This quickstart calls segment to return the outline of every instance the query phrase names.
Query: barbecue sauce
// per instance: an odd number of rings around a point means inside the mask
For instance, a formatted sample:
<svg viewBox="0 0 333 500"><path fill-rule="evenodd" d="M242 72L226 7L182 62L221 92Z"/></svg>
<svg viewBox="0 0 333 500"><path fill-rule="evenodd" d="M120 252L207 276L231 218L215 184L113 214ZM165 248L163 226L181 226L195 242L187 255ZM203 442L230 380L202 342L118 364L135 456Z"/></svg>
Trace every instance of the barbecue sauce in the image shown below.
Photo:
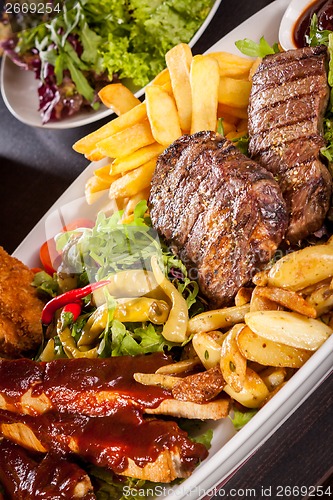
<svg viewBox="0 0 333 500"><path fill-rule="evenodd" d="M130 405L134 403L145 408L155 408L164 400L171 397L171 392L156 386L146 386L136 382L133 377L135 372L146 373L153 373L160 367L170 363L173 359L164 353L155 353L150 355L134 356L122 356L103 359L99 358L95 359L84 358L72 359L60 359L47 363L38 363L28 359L10 360L0 360L0 393L6 402L7 409L19 410L21 397L31 388L33 397L45 394L49 399L53 410L94 415L106 415L113 412L116 406ZM98 398L99 394L104 391L110 394L111 398Z"/></svg>
<svg viewBox="0 0 333 500"><path fill-rule="evenodd" d="M97 466L106 467L119 474L126 470L130 458L138 467L143 467L150 462L155 462L160 455L166 450L173 451L180 455L181 470L187 475L192 471L199 461L207 457L207 449L201 444L192 442L174 421L145 417L139 408L132 406L123 408L118 407L114 414L106 417L90 417L79 415L49 412L35 417L27 415L19 415L0 409L0 428L4 424L25 424L47 451L65 456L74 452L79 454L81 458Z"/></svg>
<svg viewBox="0 0 333 500"><path fill-rule="evenodd" d="M6 440L2 440L0 447L0 480L10 498L17 500L34 500L38 498L46 500L57 500L64 499L69 500L77 498L77 491L84 491L84 500L94 500L96 497L93 492L90 480L84 470L76 464L60 456L49 454L44 457L29 453L22 448Z"/></svg>
<svg viewBox="0 0 333 500"><path fill-rule="evenodd" d="M311 21L313 14L317 14L318 18L318 26L320 30L328 30L333 31L333 4L332 0L317 0L312 3L299 17L295 24L293 36L295 45L299 48L305 47L307 45L306 40L306 35L308 35Z"/></svg>
<svg viewBox="0 0 333 500"><path fill-rule="evenodd" d="M37 363L28 359L12 360L0 360L0 394L6 404L6 410L0 410L0 433L7 437L5 424L20 424L28 428L46 451L56 456L67 457L77 453L83 460L98 466L110 468L115 474L120 474L128 468L130 459L137 467L142 467L157 460L163 452L175 452L179 459L179 465L183 477L187 477L199 462L207 457L207 449L201 444L192 442L175 421L145 416L145 409L157 407L163 400L172 397L171 392L156 386L145 386L136 382L133 377L134 372L153 373L159 368L171 362L171 357L161 352L144 356L125 356L103 359L61 359L46 363ZM19 415L19 400L30 389L35 396L46 394L52 403L51 410L39 415ZM115 395L108 408L97 398L100 391L107 391ZM24 432L16 438L9 436L19 444L29 447L29 442L24 443ZM17 404L16 412L11 410Z"/></svg>

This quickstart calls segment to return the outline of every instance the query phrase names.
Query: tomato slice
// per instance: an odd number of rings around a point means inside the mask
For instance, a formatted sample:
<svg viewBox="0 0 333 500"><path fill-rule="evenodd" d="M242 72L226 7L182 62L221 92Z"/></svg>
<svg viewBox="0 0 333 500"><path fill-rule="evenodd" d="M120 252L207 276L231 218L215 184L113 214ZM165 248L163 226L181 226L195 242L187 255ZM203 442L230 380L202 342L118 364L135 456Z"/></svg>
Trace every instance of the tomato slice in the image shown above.
<svg viewBox="0 0 333 500"><path fill-rule="evenodd" d="M86 218L81 218L74 220L74 221L67 224L63 227L63 231L71 231L81 227L90 228L94 227L95 224L96 223L91 220Z"/></svg>
<svg viewBox="0 0 333 500"><path fill-rule="evenodd" d="M61 260L61 256L56 248L56 244L53 238L51 238L43 243L40 249L40 260L46 272L52 276L56 271L59 265ZM74 230L81 227L91 228L95 226L95 222L89 219L85 218L79 218L65 225L62 230L63 232L70 231Z"/></svg>
<svg viewBox="0 0 333 500"><path fill-rule="evenodd" d="M40 254L40 260L45 270L48 274L52 276L56 272L54 263L56 262L56 259L60 257L60 256L56 249L56 245L54 239L49 239L43 243L40 249L39 256Z"/></svg>

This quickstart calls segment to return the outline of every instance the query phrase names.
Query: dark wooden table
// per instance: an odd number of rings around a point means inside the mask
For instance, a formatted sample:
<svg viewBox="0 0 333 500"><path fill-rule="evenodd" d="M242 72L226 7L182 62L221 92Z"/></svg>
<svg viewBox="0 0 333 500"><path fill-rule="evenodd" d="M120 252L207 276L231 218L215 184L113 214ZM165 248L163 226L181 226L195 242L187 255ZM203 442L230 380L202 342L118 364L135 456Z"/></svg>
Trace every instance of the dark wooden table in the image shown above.
<svg viewBox="0 0 333 500"><path fill-rule="evenodd" d="M38 221L44 213L87 165L87 161L72 150L72 144L79 138L96 129L96 123L84 127L63 131L32 128L21 123L10 114L0 97L0 243L8 252L12 252ZM216 498L283 498L302 498L293 487L310 487L325 482L326 486L331 480L333 461L333 409L332 400L333 378L331 375L284 424L242 467L227 483ZM220 7L209 27L203 36L193 49L194 53L202 53L237 25L271 2L267 0L222 0ZM331 486L331 497L333 500L333 486ZM314 494L309 498L317 498Z"/></svg>

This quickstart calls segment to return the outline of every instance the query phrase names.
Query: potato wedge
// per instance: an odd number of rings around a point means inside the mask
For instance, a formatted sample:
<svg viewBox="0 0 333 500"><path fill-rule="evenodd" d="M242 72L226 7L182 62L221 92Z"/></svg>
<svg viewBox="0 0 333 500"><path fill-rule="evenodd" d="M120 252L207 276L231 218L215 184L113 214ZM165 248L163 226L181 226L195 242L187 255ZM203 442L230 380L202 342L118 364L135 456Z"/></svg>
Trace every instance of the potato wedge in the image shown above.
<svg viewBox="0 0 333 500"><path fill-rule="evenodd" d="M239 334L237 338L238 347L243 356L249 360L253 361L265 366L299 368L309 359L312 353L311 351L306 350L293 347L261 337L252 331L249 327L245 327Z"/></svg>
<svg viewBox="0 0 333 500"><path fill-rule="evenodd" d="M220 343L215 340L213 336L206 332L201 332L194 335L192 339L192 344L195 351L198 357L205 368L208 369L212 368L216 366L220 363L221 353L221 347L223 334L221 334L221 341Z"/></svg>
<svg viewBox="0 0 333 500"><path fill-rule="evenodd" d="M260 291L261 287L257 286L256 286L253 291L251 298L250 305L250 312L269 310L277 310L282 308L277 304L277 303L262 295L260 295Z"/></svg>
<svg viewBox="0 0 333 500"><path fill-rule="evenodd" d="M243 387L241 391L237 392L231 387L227 384L224 388L224 392L225 392L231 397L238 402L244 406L250 408L258 408L261 404L267 397L269 395L269 391L266 385L261 378L256 372L249 368L247 368L246 375Z"/></svg>
<svg viewBox="0 0 333 500"><path fill-rule="evenodd" d="M298 348L313 351L317 350L333 332L332 329L319 320L306 317L297 313L286 311L258 311L256 312L250 312L245 315L245 322L251 330L263 338Z"/></svg>
<svg viewBox="0 0 333 500"><path fill-rule="evenodd" d="M171 81L172 89L176 104L179 116L180 125L183 132L189 132L191 127L192 107L191 89L190 80L190 70L192 59L192 52L190 46L184 43L182 43L177 45L168 51L165 56L167 66L169 70Z"/></svg>
<svg viewBox="0 0 333 500"><path fill-rule="evenodd" d="M268 273L268 285L287 289L297 291L333 276L333 246L328 244L321 244L303 248L303 249L287 254L274 264Z"/></svg>
<svg viewBox="0 0 333 500"><path fill-rule="evenodd" d="M156 159L153 159L138 168L127 173L113 182L110 187L109 192L109 198L124 198L131 197L142 191L149 186L155 169L156 163Z"/></svg>
<svg viewBox="0 0 333 500"><path fill-rule="evenodd" d="M148 119L141 123L137 123L102 140L97 143L97 147L101 153L107 157L114 158L126 156L145 146L149 145L155 142Z"/></svg>
<svg viewBox="0 0 333 500"><path fill-rule="evenodd" d="M76 152L81 153L93 161L96 161L104 157L102 153L98 151L96 146L98 142L132 126L135 124L143 122L147 118L146 103L142 103L115 119L109 122L95 131L78 140L73 146L73 148ZM99 157L96 157L98 153Z"/></svg>
<svg viewBox="0 0 333 500"><path fill-rule="evenodd" d="M327 313L333 309L333 291L329 284L324 284L319 287L311 293L307 300L310 305L316 310L318 316L320 316Z"/></svg>
<svg viewBox="0 0 333 500"><path fill-rule="evenodd" d="M282 384L283 384L285 380L287 375L287 371L283 368L268 367L260 373L260 376L270 392L274 390Z"/></svg>
<svg viewBox="0 0 333 500"><path fill-rule="evenodd" d="M293 291L288 290L276 287L256 287L256 293L258 297L264 298L270 301L275 302L286 308L304 315L313 318L317 318L317 312L315 308L300 295Z"/></svg>
<svg viewBox="0 0 333 500"><path fill-rule="evenodd" d="M240 392L244 386L245 379L246 375L247 363L246 359L241 352L238 346L237 338L239 334L245 326L244 324L238 324L233 326L226 336L223 342L221 352L220 368L225 381L236 393Z"/></svg>
<svg viewBox="0 0 333 500"><path fill-rule="evenodd" d="M243 322L246 313L249 312L250 308L249 304L247 304L238 307L236 306L208 311L197 315L190 319L188 325L188 334L190 335L201 332L208 332L219 329L226 328L233 326L234 324Z"/></svg>
<svg viewBox="0 0 333 500"><path fill-rule="evenodd" d="M241 287L238 291L235 297L235 305L237 306L241 306L249 303L250 302L253 290L253 289L245 287Z"/></svg>
<svg viewBox="0 0 333 500"><path fill-rule="evenodd" d="M112 109L118 116L125 113L140 104L140 100L134 96L134 94L125 86L121 83L112 83L102 88L98 93L98 95L105 106Z"/></svg>
<svg viewBox="0 0 333 500"><path fill-rule="evenodd" d="M174 99L168 92L161 87L156 85L151 85L146 88L146 94L147 112L149 121L154 139L160 144L167 146L169 145L182 135L178 113Z"/></svg>
<svg viewBox="0 0 333 500"><path fill-rule="evenodd" d="M220 80L218 62L214 59L210 57L202 55L195 55L192 60L190 72L190 80L192 99L192 109L191 134L199 131L206 130L216 131L217 112L219 84Z"/></svg>

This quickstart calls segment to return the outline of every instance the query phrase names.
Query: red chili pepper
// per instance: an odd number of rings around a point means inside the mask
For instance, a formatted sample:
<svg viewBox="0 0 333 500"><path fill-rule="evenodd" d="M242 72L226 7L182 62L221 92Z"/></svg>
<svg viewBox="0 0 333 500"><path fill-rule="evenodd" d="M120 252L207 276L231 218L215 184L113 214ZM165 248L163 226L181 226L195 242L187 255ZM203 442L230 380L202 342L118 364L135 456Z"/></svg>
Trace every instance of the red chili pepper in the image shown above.
<svg viewBox="0 0 333 500"><path fill-rule="evenodd" d="M85 297L91 293L95 290L108 284L110 282L106 280L94 283L93 283L79 289L74 289L55 297L48 302L43 308L41 320L42 320L42 324L47 325L51 323L53 319L55 312L59 309L67 305L78 303L80 303L80 300Z"/></svg>
<svg viewBox="0 0 333 500"><path fill-rule="evenodd" d="M82 299L78 302L70 303L64 306L62 310L61 315L62 316L66 315L68 317L67 321L72 323L76 321L80 315L82 310Z"/></svg>

